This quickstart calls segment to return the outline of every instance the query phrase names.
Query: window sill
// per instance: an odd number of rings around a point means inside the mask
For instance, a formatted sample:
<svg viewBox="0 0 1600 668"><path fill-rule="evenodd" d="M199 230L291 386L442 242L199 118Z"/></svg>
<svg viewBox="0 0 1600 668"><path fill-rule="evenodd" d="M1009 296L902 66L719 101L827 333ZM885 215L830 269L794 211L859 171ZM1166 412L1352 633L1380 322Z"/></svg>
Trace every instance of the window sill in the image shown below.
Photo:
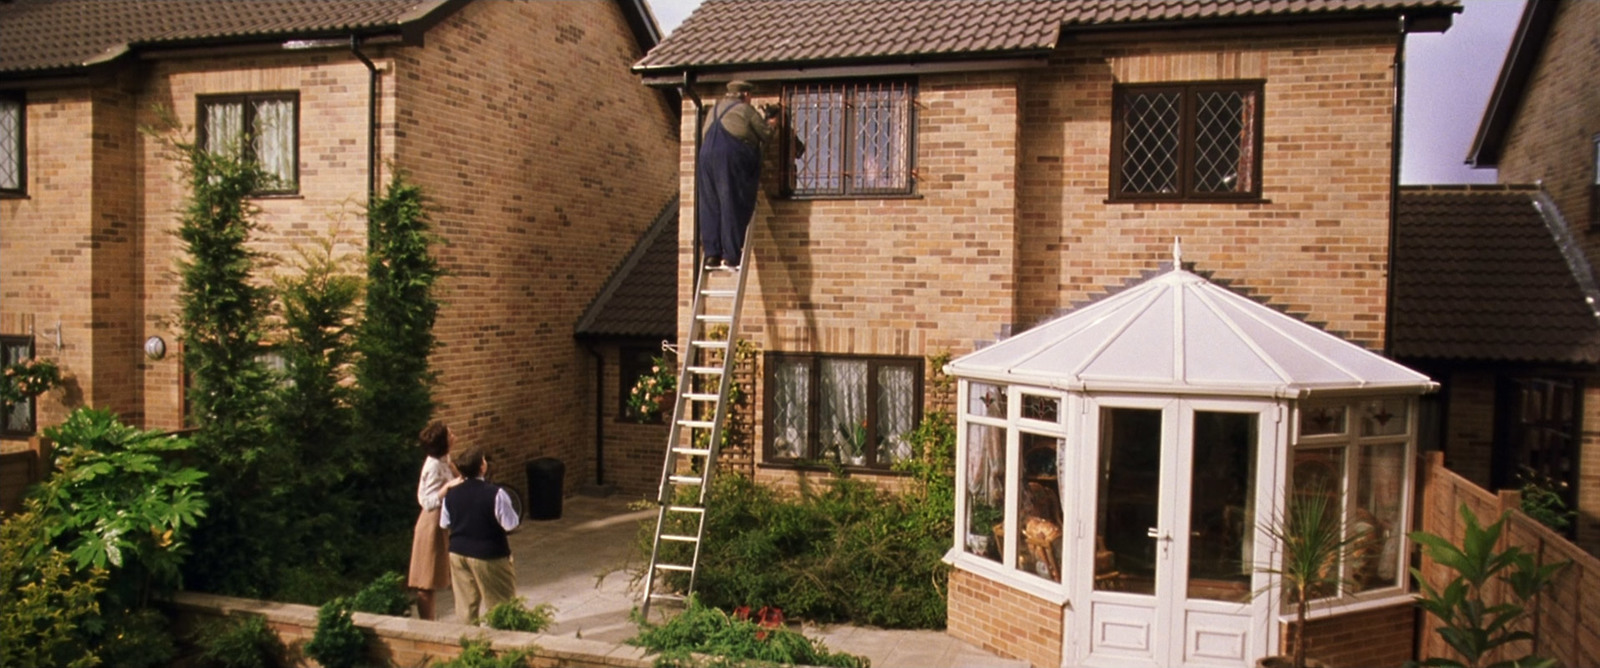
<svg viewBox="0 0 1600 668"><path fill-rule="evenodd" d="M903 194L861 194L839 195L778 195L779 199L790 201L828 201L871 200L916 200L925 198L919 193L905 193Z"/></svg>
<svg viewBox="0 0 1600 668"><path fill-rule="evenodd" d="M757 464L757 468L776 470L830 472L835 469L826 463L818 462L784 460L764 461ZM861 466L843 466L838 468L846 473L855 474L866 474L889 477L908 477L908 473L896 471L889 468L872 468Z"/></svg>
<svg viewBox="0 0 1600 668"><path fill-rule="evenodd" d="M1331 603L1311 603L1307 615L1308 621L1402 605L1410 606L1415 604L1416 598L1412 593L1397 587L1378 590L1366 597ZM1285 613L1279 615L1279 622L1290 623L1297 621L1291 606L1285 605Z"/></svg>
<svg viewBox="0 0 1600 668"><path fill-rule="evenodd" d="M23 192L0 192L0 200L23 200L30 199L29 193Z"/></svg>
<svg viewBox="0 0 1600 668"><path fill-rule="evenodd" d="M247 199L258 200L303 200L304 196L297 192L292 193L268 193L254 194L247 196Z"/></svg>
<svg viewBox="0 0 1600 668"><path fill-rule="evenodd" d="M1217 199L1195 198L1157 199L1105 198L1102 203L1109 205L1166 204L1187 205L1206 205L1247 204L1254 205L1273 204L1271 199L1260 197L1252 198L1227 198Z"/></svg>

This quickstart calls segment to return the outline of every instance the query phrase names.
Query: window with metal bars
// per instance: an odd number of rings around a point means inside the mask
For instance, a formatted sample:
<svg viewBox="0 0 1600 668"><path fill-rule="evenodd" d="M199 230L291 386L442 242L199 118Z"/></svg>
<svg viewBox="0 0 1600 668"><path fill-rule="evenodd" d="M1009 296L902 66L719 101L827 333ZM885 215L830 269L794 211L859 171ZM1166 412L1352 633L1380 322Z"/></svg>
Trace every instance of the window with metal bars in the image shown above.
<svg viewBox="0 0 1600 668"><path fill-rule="evenodd" d="M1196 84L1126 85L1115 88L1110 186L1112 200L1220 201L1259 198L1262 132L1261 81L1242 82L1211 82Z"/></svg>
<svg viewBox="0 0 1600 668"><path fill-rule="evenodd" d="M783 91L787 129L781 159L786 194L796 197L864 197L906 195L914 193L915 83L905 80L790 84Z"/></svg>
<svg viewBox="0 0 1600 668"><path fill-rule="evenodd" d="M885 470L913 454L909 435L921 418L923 363L919 357L869 357L772 353L766 357L765 461L771 463L832 463L847 467Z"/></svg>
<svg viewBox="0 0 1600 668"><path fill-rule="evenodd" d="M256 194L261 195L295 194L298 190L298 92L275 92L271 93L206 96L198 98L198 139L201 146L213 153L239 153L259 164L266 176L266 181Z"/></svg>
<svg viewBox="0 0 1600 668"><path fill-rule="evenodd" d="M23 99L19 96L0 95L0 197L11 196L19 196L25 193L26 176L25 167L25 107Z"/></svg>

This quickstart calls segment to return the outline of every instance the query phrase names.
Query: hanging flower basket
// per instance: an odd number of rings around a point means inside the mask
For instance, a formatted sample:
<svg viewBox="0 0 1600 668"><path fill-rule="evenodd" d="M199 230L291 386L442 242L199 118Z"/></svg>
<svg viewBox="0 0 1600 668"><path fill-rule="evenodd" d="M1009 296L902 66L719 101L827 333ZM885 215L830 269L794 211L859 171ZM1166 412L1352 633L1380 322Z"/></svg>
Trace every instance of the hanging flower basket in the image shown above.
<svg viewBox="0 0 1600 668"><path fill-rule="evenodd" d="M677 381L675 365L663 356L653 357L651 371L641 376L631 389L628 399L628 413L630 418L640 423L649 423L660 422L665 414L673 409L676 399L676 385Z"/></svg>
<svg viewBox="0 0 1600 668"><path fill-rule="evenodd" d="M59 369L52 361L31 359L7 365L3 369L3 379L0 383L0 403L6 408L31 399L50 390L60 383Z"/></svg>

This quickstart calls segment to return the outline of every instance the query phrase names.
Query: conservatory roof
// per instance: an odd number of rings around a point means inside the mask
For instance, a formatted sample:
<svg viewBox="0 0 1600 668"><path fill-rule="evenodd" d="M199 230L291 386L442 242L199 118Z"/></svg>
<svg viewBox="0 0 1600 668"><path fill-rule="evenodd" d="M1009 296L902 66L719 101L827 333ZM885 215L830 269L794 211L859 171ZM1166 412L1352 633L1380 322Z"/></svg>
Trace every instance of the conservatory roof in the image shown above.
<svg viewBox="0 0 1600 668"><path fill-rule="evenodd" d="M1001 342L954 360L946 368L952 375L969 380L1037 385L1077 391L1300 397L1316 392L1349 391L1429 392L1437 385L1424 375L1182 269L1174 269Z"/></svg>

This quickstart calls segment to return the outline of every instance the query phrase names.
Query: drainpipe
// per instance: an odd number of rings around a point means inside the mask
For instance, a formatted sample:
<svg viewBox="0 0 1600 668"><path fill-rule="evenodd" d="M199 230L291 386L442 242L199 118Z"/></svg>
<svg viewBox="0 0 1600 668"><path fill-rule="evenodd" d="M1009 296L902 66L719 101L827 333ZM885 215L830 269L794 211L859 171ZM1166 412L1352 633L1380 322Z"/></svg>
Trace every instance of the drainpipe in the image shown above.
<svg viewBox="0 0 1600 668"><path fill-rule="evenodd" d="M373 62L361 52L358 35L352 34L350 38L350 47L352 54L360 60L369 71L368 110L368 136L367 177L367 204L370 208L375 196L376 186L375 175L377 130L377 84L379 73ZM368 238L369 248L371 243L371 236L369 232Z"/></svg>
<svg viewBox="0 0 1600 668"><path fill-rule="evenodd" d="M685 71L682 87L686 96L693 102L695 109L694 147L691 184L691 193L694 206L691 218L693 245L692 255L693 267L698 268L702 261L701 253L700 224L698 212L698 165L701 147L700 140L703 134L703 127L705 114L703 101L694 88L694 73ZM692 271L693 280L698 281L699 271ZM699 287L696 283L695 290Z"/></svg>
<svg viewBox="0 0 1600 668"><path fill-rule="evenodd" d="M592 345L586 343L584 347L595 360L595 386L595 422L594 427L595 449L595 483L597 487L605 486L604 471L604 374L605 367L603 355Z"/></svg>
<svg viewBox="0 0 1600 668"><path fill-rule="evenodd" d="M1398 41L1394 57L1394 107L1391 138L1391 192L1389 216L1385 316L1383 332L1383 353L1388 356L1392 349L1395 284L1395 259L1399 208L1403 115L1405 47L1409 19L1402 13L1398 19Z"/></svg>

